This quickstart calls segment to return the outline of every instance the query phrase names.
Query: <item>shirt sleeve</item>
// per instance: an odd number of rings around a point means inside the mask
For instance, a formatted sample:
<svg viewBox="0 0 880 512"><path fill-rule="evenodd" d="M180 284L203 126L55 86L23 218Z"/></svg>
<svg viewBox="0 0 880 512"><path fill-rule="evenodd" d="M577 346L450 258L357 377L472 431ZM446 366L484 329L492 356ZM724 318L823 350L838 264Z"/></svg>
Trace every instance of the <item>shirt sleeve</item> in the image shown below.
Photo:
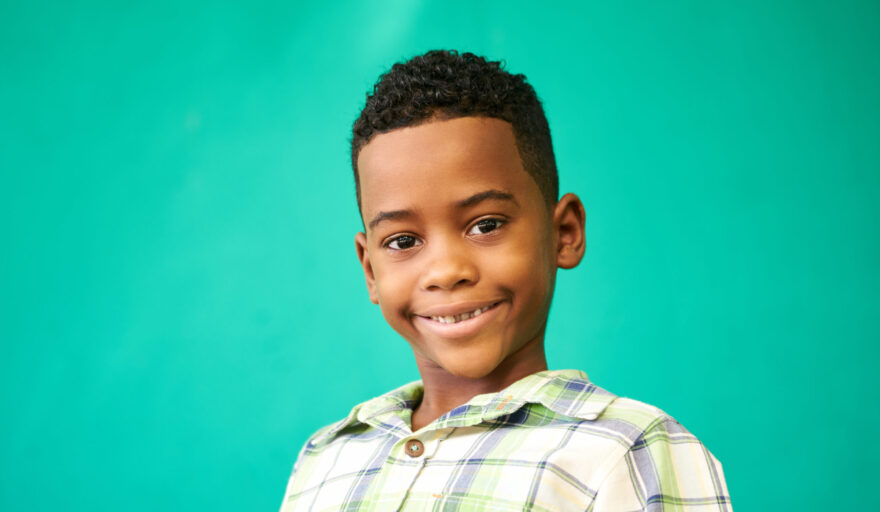
<svg viewBox="0 0 880 512"><path fill-rule="evenodd" d="M615 465L599 487L592 508L592 512L657 511L713 512L718 511L732 512L731 502L720 462L710 453L700 441L672 418L665 417L657 420L643 433Z"/></svg>
<svg viewBox="0 0 880 512"><path fill-rule="evenodd" d="M301 467L306 456L306 451L311 441L317 434L315 434L306 442L300 450L296 460L291 471L281 505L280 512L286 512L288 498L294 489L294 485L297 472Z"/></svg>

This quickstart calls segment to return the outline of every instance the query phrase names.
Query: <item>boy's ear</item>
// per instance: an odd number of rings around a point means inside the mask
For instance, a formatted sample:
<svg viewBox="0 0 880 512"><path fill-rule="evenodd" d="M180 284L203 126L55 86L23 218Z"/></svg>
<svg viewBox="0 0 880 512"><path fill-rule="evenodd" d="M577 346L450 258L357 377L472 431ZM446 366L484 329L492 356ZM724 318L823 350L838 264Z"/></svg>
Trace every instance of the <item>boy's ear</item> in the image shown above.
<svg viewBox="0 0 880 512"><path fill-rule="evenodd" d="M367 247L367 241L365 233L359 231L355 236L355 241L357 256L363 268L370 299L373 304L378 304L378 296L376 288L375 279L371 264Z"/></svg>
<svg viewBox="0 0 880 512"><path fill-rule="evenodd" d="M559 200L554 211L553 221L557 236L557 264L559 268L569 269L578 265L584 254L586 246L585 233L585 212L581 201L575 194L567 193Z"/></svg>

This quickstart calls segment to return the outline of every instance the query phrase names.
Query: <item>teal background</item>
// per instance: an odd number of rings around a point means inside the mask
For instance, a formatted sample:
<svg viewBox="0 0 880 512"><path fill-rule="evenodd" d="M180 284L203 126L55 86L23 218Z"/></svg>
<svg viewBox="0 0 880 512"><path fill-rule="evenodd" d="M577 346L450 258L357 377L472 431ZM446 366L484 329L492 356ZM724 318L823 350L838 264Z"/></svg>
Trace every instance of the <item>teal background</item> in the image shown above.
<svg viewBox="0 0 880 512"><path fill-rule="evenodd" d="M880 5L876 2L574 2L570 3L429 1L365 2L7 2L0 3L0 286L0 510L277 510L298 449L313 430L346 414L350 406L418 377L408 348L368 301L352 237L360 227L347 153L350 128L374 79L394 62L438 46L460 48L506 60L511 71L526 73L546 104L564 190L580 193L587 210L588 249L581 267L560 275L547 341L551 368L580 368L605 389L657 405L682 422L722 461L736 510L841 510L870 508L877 478L880 387L876 382L880 278Z"/></svg>

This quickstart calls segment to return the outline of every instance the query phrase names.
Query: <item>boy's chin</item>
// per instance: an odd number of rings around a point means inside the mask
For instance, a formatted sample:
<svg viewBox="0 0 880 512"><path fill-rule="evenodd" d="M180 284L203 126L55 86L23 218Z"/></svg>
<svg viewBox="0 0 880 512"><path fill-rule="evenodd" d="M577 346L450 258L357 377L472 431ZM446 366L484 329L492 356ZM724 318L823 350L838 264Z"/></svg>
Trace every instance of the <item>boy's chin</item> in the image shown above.
<svg viewBox="0 0 880 512"><path fill-rule="evenodd" d="M439 365L445 371L455 377L474 380L484 378L488 376L498 367L501 362L490 358L472 358L448 361L444 361Z"/></svg>

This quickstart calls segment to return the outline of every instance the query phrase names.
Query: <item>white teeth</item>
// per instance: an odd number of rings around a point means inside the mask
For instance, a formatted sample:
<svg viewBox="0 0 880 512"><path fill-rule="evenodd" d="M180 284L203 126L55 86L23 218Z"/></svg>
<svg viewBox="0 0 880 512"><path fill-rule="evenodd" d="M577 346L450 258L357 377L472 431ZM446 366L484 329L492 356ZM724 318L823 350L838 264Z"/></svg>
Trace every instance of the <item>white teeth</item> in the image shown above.
<svg viewBox="0 0 880 512"><path fill-rule="evenodd" d="M471 312L464 313L459 315L437 316L430 316L431 319L440 323L449 324L457 323L461 321L469 319L480 315L492 307L492 305L477 309Z"/></svg>

